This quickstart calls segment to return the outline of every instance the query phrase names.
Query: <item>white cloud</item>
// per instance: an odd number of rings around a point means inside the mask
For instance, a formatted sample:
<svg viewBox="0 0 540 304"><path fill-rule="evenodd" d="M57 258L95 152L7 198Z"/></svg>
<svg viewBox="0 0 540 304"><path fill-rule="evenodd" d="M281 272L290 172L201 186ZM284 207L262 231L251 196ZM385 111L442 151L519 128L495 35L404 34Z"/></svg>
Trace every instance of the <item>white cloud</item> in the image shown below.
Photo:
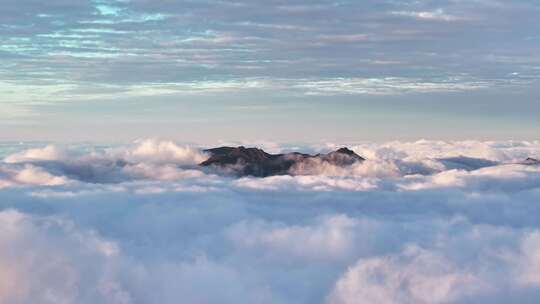
<svg viewBox="0 0 540 304"><path fill-rule="evenodd" d="M432 11L396 11L392 12L393 15L397 15L411 17L418 19L424 20L445 21L449 22L450 21L454 21L467 20L467 18L453 15L447 13L442 9L437 9Z"/></svg>
<svg viewBox="0 0 540 304"><path fill-rule="evenodd" d="M57 147L53 145L48 145L47 147L41 148L30 149L17 153L7 156L4 160L4 162L9 163L15 163L32 161L49 160L57 160L65 157L64 153Z"/></svg>
<svg viewBox="0 0 540 304"><path fill-rule="evenodd" d="M150 140L104 150L73 146L68 149L46 147L15 152L0 164L0 303L177 303L183 301L194 303L426 303L535 303L540 295L539 258L540 166L514 164L528 156L539 157L539 142L441 142L437 141L366 143L349 145L369 161L345 169L332 168L319 164L304 168L303 175L260 178L222 176L208 169L200 170L196 165L205 155L197 148L166 141ZM304 147L309 151L326 151L342 145ZM278 152L280 145L271 145Z"/></svg>
<svg viewBox="0 0 540 304"><path fill-rule="evenodd" d="M135 146L131 149L111 150L107 153L113 156L131 162L140 162L163 163L174 163L180 165L190 165L197 164L205 160L209 157L200 151L200 150L184 146L180 146L171 141L161 141L153 139L148 139L146 140L137 141Z"/></svg>
<svg viewBox="0 0 540 304"><path fill-rule="evenodd" d="M540 286L540 231L536 231L523 237L520 248L520 252L513 257L517 260L516 275L519 283L526 285Z"/></svg>
<svg viewBox="0 0 540 304"><path fill-rule="evenodd" d="M473 274L460 269L445 258L416 247L408 247L402 255L386 257L379 257L362 260L348 270L343 277L339 279L329 299L329 303L379 303L383 304L400 303L449 303L485 287L482 281Z"/></svg>
<svg viewBox="0 0 540 304"><path fill-rule="evenodd" d="M90 231L80 231L73 229L72 224L58 219L38 218L26 215L14 210L0 211L0 245L3 249L0 253L0 301L4 303L91 303L97 301L105 303L123 304L132 303L129 295L122 288L120 284L108 270L112 270L114 261L119 252L115 243L103 240Z"/></svg>
<svg viewBox="0 0 540 304"><path fill-rule="evenodd" d="M42 185L52 186L65 184L68 180L65 178L60 176L56 176L52 175L45 171L37 167L30 165L25 165L24 169L23 169L15 174L14 179L15 181L23 184Z"/></svg>
<svg viewBox="0 0 540 304"><path fill-rule="evenodd" d="M357 231L363 228L369 228L376 224L350 218L345 215L336 215L316 220L313 226L287 226L279 223L273 224L262 222L243 222L233 226L227 232L232 241L240 247L253 250L259 250L263 254L279 260L283 255L312 260L343 260L352 255L354 250L359 248L360 242L370 238L358 236Z"/></svg>
<svg viewBox="0 0 540 304"><path fill-rule="evenodd" d="M449 92L454 92L474 90L490 87L494 84L489 81L470 79L462 79L458 77L439 80L428 80L417 78L391 77L383 78L344 78L324 79L304 80L292 82L292 88L302 92L307 95L319 95L323 96L344 95L396 95L410 93Z"/></svg>

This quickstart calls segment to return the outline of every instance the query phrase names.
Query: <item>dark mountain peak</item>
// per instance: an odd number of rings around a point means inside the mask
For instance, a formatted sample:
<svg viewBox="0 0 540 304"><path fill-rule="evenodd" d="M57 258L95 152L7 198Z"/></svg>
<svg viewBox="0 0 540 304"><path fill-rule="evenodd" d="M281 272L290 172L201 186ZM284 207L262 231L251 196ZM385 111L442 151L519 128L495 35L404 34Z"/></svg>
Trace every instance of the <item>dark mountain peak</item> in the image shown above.
<svg viewBox="0 0 540 304"><path fill-rule="evenodd" d="M199 165L206 166L214 164L227 165L233 165L239 163L245 163L260 162L268 159L271 155L258 148L247 148L243 146L239 147L222 147L211 149L204 150L205 152L210 153L211 157Z"/></svg>
<svg viewBox="0 0 540 304"><path fill-rule="evenodd" d="M324 155L319 156L322 160L335 165L342 166L346 166L351 165L358 161L364 161L365 159L357 154L353 151L347 148L341 148L337 150Z"/></svg>
<svg viewBox="0 0 540 304"><path fill-rule="evenodd" d="M341 153L349 155L356 155L356 153L355 152L351 150L346 147L341 147L343 148L339 148L339 149L333 152L337 153Z"/></svg>
<svg viewBox="0 0 540 304"><path fill-rule="evenodd" d="M241 176L249 175L261 177L276 175L280 175L291 174L290 170L293 166L304 163L316 161L325 162L337 166L347 166L366 159L358 155L353 151L347 148L341 148L327 154L321 154L313 155L294 152L283 154L270 154L259 148L247 148L243 146L237 147L221 147L204 150L211 155L209 159L199 165L206 167L215 167L233 172Z"/></svg>
<svg viewBox="0 0 540 304"><path fill-rule="evenodd" d="M540 164L540 160L533 158L529 157L523 162L522 163L522 164L531 165L538 165Z"/></svg>

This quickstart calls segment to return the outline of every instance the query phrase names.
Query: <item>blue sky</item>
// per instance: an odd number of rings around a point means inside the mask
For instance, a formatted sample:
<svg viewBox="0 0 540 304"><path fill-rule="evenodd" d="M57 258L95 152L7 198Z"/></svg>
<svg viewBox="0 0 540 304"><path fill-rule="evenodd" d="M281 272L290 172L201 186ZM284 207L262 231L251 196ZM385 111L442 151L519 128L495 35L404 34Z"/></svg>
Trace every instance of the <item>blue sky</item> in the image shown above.
<svg viewBox="0 0 540 304"><path fill-rule="evenodd" d="M313 141L408 140L423 138L450 139L539 139L540 24L540 2L523 0L345 1L302 0L288 1L218 1L100 0L92 1L50 0L2 0L0 21L0 140L125 141L143 137L165 137L184 141L209 142L232 140Z"/></svg>

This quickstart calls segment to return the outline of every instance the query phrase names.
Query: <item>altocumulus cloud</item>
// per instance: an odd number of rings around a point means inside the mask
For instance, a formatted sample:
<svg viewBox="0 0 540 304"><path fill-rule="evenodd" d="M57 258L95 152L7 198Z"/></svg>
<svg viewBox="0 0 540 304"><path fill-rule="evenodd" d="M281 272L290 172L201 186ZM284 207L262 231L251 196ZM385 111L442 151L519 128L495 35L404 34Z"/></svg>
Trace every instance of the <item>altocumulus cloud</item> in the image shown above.
<svg viewBox="0 0 540 304"><path fill-rule="evenodd" d="M536 303L540 290L540 166L521 163L526 158L540 156L540 142L447 142L425 141L350 145L354 150L369 160L345 169L317 163L294 169L293 175L262 178L236 178L196 166L208 157L198 147L182 146L170 141L143 140L128 146L106 148L82 146L59 147L53 145L28 148L4 144L0 172L0 303L398 303ZM304 147L306 151L325 151L333 149L334 145Z"/></svg>

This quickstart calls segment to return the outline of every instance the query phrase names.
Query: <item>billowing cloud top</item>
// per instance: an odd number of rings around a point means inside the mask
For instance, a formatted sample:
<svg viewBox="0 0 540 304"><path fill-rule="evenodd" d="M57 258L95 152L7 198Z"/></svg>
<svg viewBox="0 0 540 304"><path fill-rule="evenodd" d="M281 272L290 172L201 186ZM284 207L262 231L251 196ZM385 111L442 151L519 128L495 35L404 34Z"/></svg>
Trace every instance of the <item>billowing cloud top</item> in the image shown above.
<svg viewBox="0 0 540 304"><path fill-rule="evenodd" d="M0 183L0 302L7 303L333 303L535 303L540 295L540 222L538 218L540 193L540 164L526 158L540 158L540 142L445 142L425 141L351 145L352 150L368 159L345 169L315 163L297 174L264 178L227 176L197 165L208 157L199 148L179 145L171 141L143 140L128 146L38 145L5 144L1 146ZM337 146L304 146L305 151L329 151Z"/></svg>

